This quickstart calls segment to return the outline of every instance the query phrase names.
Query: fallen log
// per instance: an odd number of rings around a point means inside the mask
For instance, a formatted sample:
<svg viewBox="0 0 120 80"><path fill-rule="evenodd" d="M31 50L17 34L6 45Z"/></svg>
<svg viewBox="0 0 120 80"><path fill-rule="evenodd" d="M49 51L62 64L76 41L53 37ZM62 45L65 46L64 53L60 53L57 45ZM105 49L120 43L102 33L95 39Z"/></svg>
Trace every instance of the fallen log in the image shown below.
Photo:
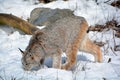
<svg viewBox="0 0 120 80"><path fill-rule="evenodd" d="M26 21L21 19L22 18L19 18L11 14L8 14L0 13L0 25L8 25L12 27L16 28L22 31L27 34L32 34L37 30L39 29Z"/></svg>

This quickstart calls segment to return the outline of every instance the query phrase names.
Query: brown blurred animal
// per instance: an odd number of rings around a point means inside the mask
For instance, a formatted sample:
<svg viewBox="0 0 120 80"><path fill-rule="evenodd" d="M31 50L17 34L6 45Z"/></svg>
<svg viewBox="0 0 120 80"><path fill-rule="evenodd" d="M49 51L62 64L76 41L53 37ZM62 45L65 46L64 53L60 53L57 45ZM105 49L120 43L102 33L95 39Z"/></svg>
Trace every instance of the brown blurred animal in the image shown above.
<svg viewBox="0 0 120 80"><path fill-rule="evenodd" d="M44 62L45 59L49 57L53 57L53 67L55 68L64 69L68 70L69 69L74 65L75 65L76 61L77 53L78 50L82 51L87 52L94 55L95 59L95 61L101 62L102 60L102 54L100 49L101 48L96 45L89 39L87 34L88 26L88 25L85 19L82 17L70 16L72 17L66 17L62 19L57 20L56 22L42 29L35 32L35 33L30 40L30 41L25 51L20 50L22 53L22 60L23 68L26 70L30 70L38 68L40 68ZM62 52L65 52L67 57L67 59L65 63L63 65L61 62L61 58Z"/></svg>

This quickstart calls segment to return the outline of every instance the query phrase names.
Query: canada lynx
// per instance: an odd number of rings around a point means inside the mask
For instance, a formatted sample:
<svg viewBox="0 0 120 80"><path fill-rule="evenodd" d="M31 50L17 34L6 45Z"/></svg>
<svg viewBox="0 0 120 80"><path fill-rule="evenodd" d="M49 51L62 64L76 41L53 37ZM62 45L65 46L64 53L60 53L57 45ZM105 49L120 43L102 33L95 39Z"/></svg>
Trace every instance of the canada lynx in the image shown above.
<svg viewBox="0 0 120 80"><path fill-rule="evenodd" d="M35 33L30 40L29 44L26 49L25 51L19 50L23 53L22 60L23 68L26 70L30 70L35 69L41 67L45 59L45 58L49 57L53 57L53 62L52 66L55 68L65 69L67 70L71 68L76 62L77 52L78 50L90 53L94 55L95 59L95 61L101 62L102 60L102 54L100 48L98 46L91 42L87 35L87 33L88 25L86 21L83 17L79 17L71 16L72 17L67 17L56 21L55 23L48 26L42 29L35 32ZM66 61L63 65L61 62L61 56L63 52L65 52L67 57Z"/></svg>

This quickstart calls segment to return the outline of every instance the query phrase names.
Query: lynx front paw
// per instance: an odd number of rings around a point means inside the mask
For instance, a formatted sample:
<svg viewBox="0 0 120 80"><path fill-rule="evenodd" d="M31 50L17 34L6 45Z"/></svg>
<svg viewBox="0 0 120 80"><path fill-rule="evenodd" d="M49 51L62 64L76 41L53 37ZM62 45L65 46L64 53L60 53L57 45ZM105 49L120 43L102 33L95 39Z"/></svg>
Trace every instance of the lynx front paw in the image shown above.
<svg viewBox="0 0 120 80"><path fill-rule="evenodd" d="M64 63L61 67L61 69L63 69L67 70L67 68Z"/></svg>
<svg viewBox="0 0 120 80"><path fill-rule="evenodd" d="M62 64L61 69L67 70L71 68L71 65L67 64Z"/></svg>

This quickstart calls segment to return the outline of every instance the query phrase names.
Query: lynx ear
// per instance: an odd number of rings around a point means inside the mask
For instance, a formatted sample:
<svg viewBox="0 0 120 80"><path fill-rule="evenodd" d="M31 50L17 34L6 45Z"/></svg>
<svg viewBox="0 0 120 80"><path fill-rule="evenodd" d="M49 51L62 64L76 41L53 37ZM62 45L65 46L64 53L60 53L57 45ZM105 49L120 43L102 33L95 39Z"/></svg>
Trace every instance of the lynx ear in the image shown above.
<svg viewBox="0 0 120 80"><path fill-rule="evenodd" d="M24 52L19 48L18 48L22 54L23 56Z"/></svg>

